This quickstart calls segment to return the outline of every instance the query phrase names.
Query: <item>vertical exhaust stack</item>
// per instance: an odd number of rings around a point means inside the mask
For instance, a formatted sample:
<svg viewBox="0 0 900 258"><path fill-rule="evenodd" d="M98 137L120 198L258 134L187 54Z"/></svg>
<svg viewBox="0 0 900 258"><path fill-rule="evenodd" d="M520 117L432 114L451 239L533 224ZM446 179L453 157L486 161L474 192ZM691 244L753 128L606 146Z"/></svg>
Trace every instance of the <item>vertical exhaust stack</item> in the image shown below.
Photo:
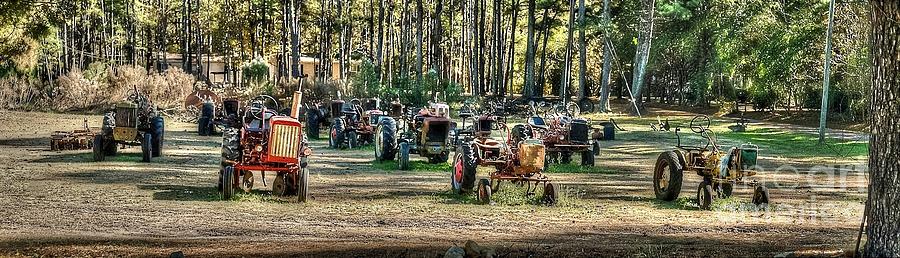
<svg viewBox="0 0 900 258"><path fill-rule="evenodd" d="M302 97L302 93L298 90L293 93L292 102L292 106L290 116L294 118L299 120L300 114L299 115Z"/></svg>

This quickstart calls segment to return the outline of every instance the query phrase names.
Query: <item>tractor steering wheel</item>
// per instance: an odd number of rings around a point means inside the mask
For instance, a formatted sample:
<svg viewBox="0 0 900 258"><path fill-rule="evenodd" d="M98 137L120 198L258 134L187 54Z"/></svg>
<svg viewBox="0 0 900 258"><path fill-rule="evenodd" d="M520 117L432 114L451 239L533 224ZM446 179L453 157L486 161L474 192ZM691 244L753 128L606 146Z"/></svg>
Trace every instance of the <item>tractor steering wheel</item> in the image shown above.
<svg viewBox="0 0 900 258"><path fill-rule="evenodd" d="M252 100L251 109L250 113L255 119L262 120L265 116L262 111L262 107L264 106L269 109L278 111L280 107L276 99L271 96L267 95L259 95ZM267 105L266 102L271 102L272 106ZM262 106L256 106L252 104L258 104Z"/></svg>
<svg viewBox="0 0 900 258"><path fill-rule="evenodd" d="M693 118L690 122L690 128L692 132L697 133L702 133L709 129L711 124L711 121L709 117L705 115L698 115Z"/></svg>

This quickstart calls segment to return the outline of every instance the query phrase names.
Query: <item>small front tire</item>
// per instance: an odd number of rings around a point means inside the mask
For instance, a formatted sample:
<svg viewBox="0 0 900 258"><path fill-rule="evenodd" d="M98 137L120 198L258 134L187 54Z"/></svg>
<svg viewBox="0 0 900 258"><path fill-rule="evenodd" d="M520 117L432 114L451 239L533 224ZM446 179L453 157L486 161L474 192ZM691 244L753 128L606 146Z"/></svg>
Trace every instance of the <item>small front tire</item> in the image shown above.
<svg viewBox="0 0 900 258"><path fill-rule="evenodd" d="M399 165L399 169L402 170L406 170L410 169L409 158L410 152L410 148L409 143L405 142L401 142L403 143L400 143L400 155L398 163Z"/></svg>
<svg viewBox="0 0 900 258"><path fill-rule="evenodd" d="M492 190L490 185L490 181L487 179L481 179L478 186L477 198L480 204L490 204L491 200Z"/></svg>

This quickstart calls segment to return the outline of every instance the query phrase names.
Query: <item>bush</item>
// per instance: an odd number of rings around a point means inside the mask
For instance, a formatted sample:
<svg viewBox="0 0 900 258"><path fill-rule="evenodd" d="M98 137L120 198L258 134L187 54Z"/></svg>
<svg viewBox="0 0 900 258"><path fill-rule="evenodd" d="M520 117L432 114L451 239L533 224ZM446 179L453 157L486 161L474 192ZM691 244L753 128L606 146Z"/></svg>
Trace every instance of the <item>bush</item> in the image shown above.
<svg viewBox="0 0 900 258"><path fill-rule="evenodd" d="M27 77L11 76L0 79L0 109L23 110L38 110L46 108L48 96L46 91L43 86L38 80Z"/></svg>
<svg viewBox="0 0 900 258"><path fill-rule="evenodd" d="M779 97L775 90L768 88L758 89L751 92L751 96L754 110L762 110L760 111L769 110L774 110L776 104Z"/></svg>

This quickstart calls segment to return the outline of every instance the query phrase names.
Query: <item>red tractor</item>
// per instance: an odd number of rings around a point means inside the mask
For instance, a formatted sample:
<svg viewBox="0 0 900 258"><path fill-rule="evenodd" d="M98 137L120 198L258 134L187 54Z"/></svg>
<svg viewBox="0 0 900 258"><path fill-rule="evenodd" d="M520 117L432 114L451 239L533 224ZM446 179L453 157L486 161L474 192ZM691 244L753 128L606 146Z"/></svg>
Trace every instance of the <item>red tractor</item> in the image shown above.
<svg viewBox="0 0 900 258"><path fill-rule="evenodd" d="M280 110L275 99L266 95L262 95L253 99L248 106L244 108L240 127L228 127L223 132L222 157L222 168L219 177L219 188L224 199L229 199L233 196L235 188L243 188L246 192L253 188L254 179L252 171L258 171L262 173L263 182L265 186L265 172L275 172L276 176L272 186L272 193L277 196L297 195L300 202L305 202L308 197L308 185L309 173L307 168L308 158L312 152L308 145L300 123L296 118L280 114L275 110Z"/></svg>
<svg viewBox="0 0 900 258"><path fill-rule="evenodd" d="M499 190L501 181L509 181L527 186L526 194L533 195L539 185L543 185L543 203L551 205L557 202L557 192L554 185L547 176L543 174L545 167L545 148L540 139L523 139L512 136L503 118L487 114L473 119L474 114L466 112L461 112L462 126L455 134L458 144L451 175L451 184L455 192L460 193L471 192L475 181L477 166L491 166L495 169L488 178L480 179L477 189L477 199L482 203L490 203L491 195ZM498 131L504 134L504 141L495 140L491 136L492 131ZM473 126L466 127L466 120L475 120Z"/></svg>

